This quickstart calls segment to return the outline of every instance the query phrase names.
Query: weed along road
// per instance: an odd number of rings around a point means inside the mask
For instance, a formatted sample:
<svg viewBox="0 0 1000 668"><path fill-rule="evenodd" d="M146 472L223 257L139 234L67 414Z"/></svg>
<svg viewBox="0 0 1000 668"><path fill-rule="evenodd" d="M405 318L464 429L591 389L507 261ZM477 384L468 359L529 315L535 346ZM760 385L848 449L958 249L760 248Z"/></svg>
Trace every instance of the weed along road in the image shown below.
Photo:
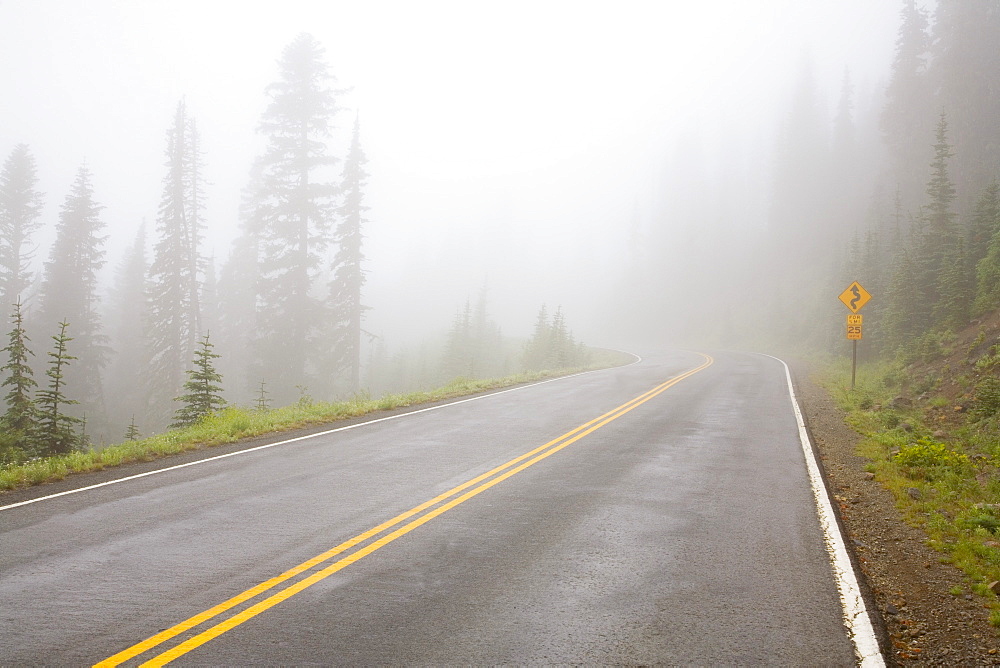
<svg viewBox="0 0 1000 668"><path fill-rule="evenodd" d="M880 664L880 657L848 566L831 558L840 548L825 532L814 492L784 363L764 355L674 352L646 356L635 364L507 390L286 442L182 467L165 459L162 472L55 496L46 495L109 480L108 472L0 497L0 665L276 664L547 663L629 664L682 663Z"/></svg>

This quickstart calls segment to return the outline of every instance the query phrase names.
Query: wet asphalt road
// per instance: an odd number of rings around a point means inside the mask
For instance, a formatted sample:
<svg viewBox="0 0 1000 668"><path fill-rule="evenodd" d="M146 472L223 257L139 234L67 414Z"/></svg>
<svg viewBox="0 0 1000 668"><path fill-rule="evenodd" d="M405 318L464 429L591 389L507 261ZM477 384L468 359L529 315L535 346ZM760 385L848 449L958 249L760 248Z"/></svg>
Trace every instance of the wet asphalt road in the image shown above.
<svg viewBox="0 0 1000 668"><path fill-rule="evenodd" d="M854 655L816 514L781 363L761 355L712 352L714 363L597 429L508 477L450 507L469 487L129 660L149 660L200 633L360 550L368 552L278 603L176 657L177 664L739 664L854 665ZM651 354L635 365L552 381L421 413L0 511L0 665L82 665L96 663L273 578L396 516L574 430L705 361L698 353ZM435 510L441 512L381 546L372 542Z"/></svg>

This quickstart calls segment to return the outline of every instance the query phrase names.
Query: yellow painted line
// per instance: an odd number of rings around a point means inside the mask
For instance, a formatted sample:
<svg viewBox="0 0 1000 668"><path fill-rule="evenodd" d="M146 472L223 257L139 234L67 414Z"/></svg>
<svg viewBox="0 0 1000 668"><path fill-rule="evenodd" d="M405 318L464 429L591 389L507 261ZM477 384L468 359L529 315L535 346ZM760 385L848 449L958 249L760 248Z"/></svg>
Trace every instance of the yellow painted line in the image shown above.
<svg viewBox="0 0 1000 668"><path fill-rule="evenodd" d="M248 601L286 581L327 561L333 557L478 484L472 489L315 573L294 583L261 601L149 660L142 666L162 666L226 632L377 550L445 512L568 446L653 398L677 383L711 365L713 361L711 357L704 355L706 361L700 366L672 378L647 392L545 444L507 462L338 545L331 549L212 608L190 618L96 664L96 666L117 666L207 621L240 604Z"/></svg>

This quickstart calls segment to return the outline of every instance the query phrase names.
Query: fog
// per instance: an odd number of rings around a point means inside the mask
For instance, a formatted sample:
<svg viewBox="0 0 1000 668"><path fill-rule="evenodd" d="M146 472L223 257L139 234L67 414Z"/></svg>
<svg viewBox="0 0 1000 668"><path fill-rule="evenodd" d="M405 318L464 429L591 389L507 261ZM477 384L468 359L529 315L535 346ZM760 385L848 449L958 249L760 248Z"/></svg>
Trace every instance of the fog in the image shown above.
<svg viewBox="0 0 1000 668"><path fill-rule="evenodd" d="M807 76L831 134L846 71L858 112L879 106L898 29L900 3L865 0L741 0L697 2L170 2L0 0L0 86L4 92L0 152L26 143L38 167L38 190L45 194L41 228L34 236L36 281L49 252L61 204L81 163L89 167L108 236L102 279L105 295L140 224L146 220L149 246L163 189L165 136L181 98L200 133L206 183L202 254L222 268L240 231L240 201L264 142L257 130L283 48L305 31L325 48L324 62L344 92L329 147L342 161L357 117L366 163L364 330L394 352L444 334L458 311L486 291L490 316L509 337L529 337L540 307L561 308L576 339L611 348L661 342L689 343L706 332L718 334L730 304L759 299L761 311L774 302L773 289L747 284L755 263L767 262L754 244L772 227L775 150L798 86Z"/></svg>

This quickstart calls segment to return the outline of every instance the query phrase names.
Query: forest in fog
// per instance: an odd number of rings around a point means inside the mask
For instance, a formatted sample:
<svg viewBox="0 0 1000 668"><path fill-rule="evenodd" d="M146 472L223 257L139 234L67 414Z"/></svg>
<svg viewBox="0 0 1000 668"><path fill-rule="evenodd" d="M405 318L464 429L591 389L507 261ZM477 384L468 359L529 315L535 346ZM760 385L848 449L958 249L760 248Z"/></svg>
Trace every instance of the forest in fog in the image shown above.
<svg viewBox="0 0 1000 668"><path fill-rule="evenodd" d="M199 386L212 409L227 404L261 407L431 387L458 377L493 377L529 370L586 366L590 344L637 351L659 346L727 347L834 354L844 349L841 291L856 279L875 297L865 311L865 354L905 354L1000 307L1000 4L988 2L902 0L898 7L891 61L862 79L844 64L832 86L805 49L766 120L708 126L681 123L652 142L652 160L629 160L643 184L635 189L593 186L579 199L598 224L571 217L551 227L541 222L559 191L555 178L527 210L524 201L483 190L488 216L421 233L416 212L397 247L381 238L392 207L373 207L373 196L405 209L409 188L388 191L369 146L386 140L368 133L365 110L350 103L353 82L342 81L322 39L303 31L270 57L275 64L260 101L252 158L239 175L240 201L225 221L212 219L212 137L205 133L193 100L183 95L162 112L159 173L142 170L141 179L158 184L159 196L125 234L106 220L113 207L93 160L60 167L76 173L60 192L41 191L41 165L30 141L0 145L0 299L7 331L2 362L5 409L2 447L40 454L113 443L199 418L180 410ZM571 161L608 161L602 169L624 171L583 136ZM460 145L492 130L467 122ZM426 174L412 174L413 188L426 187L434 171L429 161ZM455 265L436 260L439 248L457 248ZM439 179L438 201L463 177ZM400 103L397 114L427 103L417 96ZM742 78L774 76L749 64Z"/></svg>

